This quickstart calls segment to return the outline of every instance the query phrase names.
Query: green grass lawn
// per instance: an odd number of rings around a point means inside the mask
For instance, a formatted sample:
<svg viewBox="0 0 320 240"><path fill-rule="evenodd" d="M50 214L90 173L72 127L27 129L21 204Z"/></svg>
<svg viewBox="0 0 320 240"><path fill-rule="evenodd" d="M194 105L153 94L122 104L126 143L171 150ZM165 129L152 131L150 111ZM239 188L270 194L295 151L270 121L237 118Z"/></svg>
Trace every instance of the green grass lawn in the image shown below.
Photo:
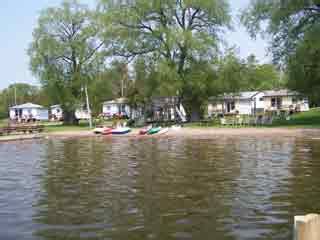
<svg viewBox="0 0 320 240"><path fill-rule="evenodd" d="M272 125L262 125L256 126L257 127L279 127L300 128L320 128L320 109L312 109L310 110L311 111L298 113L291 115L289 120L283 119L274 120L274 121ZM213 122L205 123L196 122L190 123L185 124L185 127L196 128L202 127L204 128L208 127L229 128L236 128L241 126L223 126L217 121ZM247 127L255 127L255 126L244 126Z"/></svg>
<svg viewBox="0 0 320 240"><path fill-rule="evenodd" d="M8 119L0 119L0 127L4 127L8 125Z"/></svg>
<svg viewBox="0 0 320 240"><path fill-rule="evenodd" d="M51 126L46 126L45 128L45 132L58 132L75 131L87 131L91 129L87 126L81 126L83 125L75 126L71 126L57 125L53 125Z"/></svg>
<svg viewBox="0 0 320 240"><path fill-rule="evenodd" d="M313 128L320 128L320 109L316 108L318 109L311 109L310 111L306 112L297 113L292 115L289 120L281 119L283 120L276 120L273 125L274 126L281 126L294 127Z"/></svg>
<svg viewBox="0 0 320 240"><path fill-rule="evenodd" d="M58 132L75 131L85 131L90 130L89 126L87 122L80 122L79 125L72 126L66 125L61 124L63 123L49 124L45 124L45 132Z"/></svg>

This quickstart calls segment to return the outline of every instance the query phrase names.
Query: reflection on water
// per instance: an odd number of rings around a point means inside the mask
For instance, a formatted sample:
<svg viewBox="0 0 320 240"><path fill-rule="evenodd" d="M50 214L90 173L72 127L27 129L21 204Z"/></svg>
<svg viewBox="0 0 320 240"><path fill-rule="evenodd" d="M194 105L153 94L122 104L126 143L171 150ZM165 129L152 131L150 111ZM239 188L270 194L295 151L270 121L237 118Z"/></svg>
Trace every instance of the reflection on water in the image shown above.
<svg viewBox="0 0 320 240"><path fill-rule="evenodd" d="M320 147L320 141L303 138L278 137L274 138L221 137L216 139L170 138L156 139L152 138L136 139L99 139L93 138L73 140L41 140L34 142L4 143L0 145L0 239L38 239L42 240L91 239L211 239L227 240L240 239L291 239L292 233L293 215L318 212L320 208Z"/></svg>

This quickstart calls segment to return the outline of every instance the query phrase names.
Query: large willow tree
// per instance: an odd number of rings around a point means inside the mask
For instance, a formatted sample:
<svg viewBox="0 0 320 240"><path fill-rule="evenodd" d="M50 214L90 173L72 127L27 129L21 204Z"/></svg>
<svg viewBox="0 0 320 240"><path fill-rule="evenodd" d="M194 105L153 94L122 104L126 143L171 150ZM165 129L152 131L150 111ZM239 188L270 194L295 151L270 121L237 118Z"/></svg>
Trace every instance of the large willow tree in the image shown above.
<svg viewBox="0 0 320 240"><path fill-rule="evenodd" d="M94 13L89 10L87 6L81 4L76 0L65 0L60 7L49 8L42 11L33 34L33 41L30 47L29 52L32 72L39 78L43 86L51 96L52 101L61 103L64 113L64 123L73 124L77 122L74 115L75 109L85 101L81 96L83 93L83 87L91 82L104 65L104 56L101 51L104 44L98 38L98 29L93 20Z"/></svg>
<svg viewBox="0 0 320 240"><path fill-rule="evenodd" d="M195 119L199 117L199 112L202 101L208 94L211 70L210 64L218 55L219 40L220 33L229 26L230 19L228 2L224 0L106 0L100 0L100 8L102 15L102 23L105 30L105 39L109 41L112 47L114 55L121 56L129 59L133 59L138 56L143 56L149 58L154 63L154 68L161 80L160 91L162 95L173 95L177 94L188 104L192 118ZM154 92L158 92L156 88Z"/></svg>
<svg viewBox="0 0 320 240"><path fill-rule="evenodd" d="M252 0L250 4L242 15L242 22L246 25L252 36L261 33L271 36L271 50L273 54L275 62L283 66L287 69L289 77L288 84L291 88L301 91L310 96L320 104L319 90L320 92L320 0L294 0L288 1L280 0Z"/></svg>

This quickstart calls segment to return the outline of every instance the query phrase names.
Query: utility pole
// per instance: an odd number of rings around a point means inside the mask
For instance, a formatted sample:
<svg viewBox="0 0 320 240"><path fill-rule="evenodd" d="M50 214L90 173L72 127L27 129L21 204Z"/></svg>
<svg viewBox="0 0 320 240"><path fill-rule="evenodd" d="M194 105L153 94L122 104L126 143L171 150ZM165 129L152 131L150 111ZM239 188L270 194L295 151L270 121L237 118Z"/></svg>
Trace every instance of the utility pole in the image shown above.
<svg viewBox="0 0 320 240"><path fill-rule="evenodd" d="M121 82L121 97L125 96L124 95L124 80L122 77Z"/></svg>
<svg viewBox="0 0 320 240"><path fill-rule="evenodd" d="M128 78L128 69L126 64L125 63L122 67L122 71L121 86L121 97L124 97L125 93L124 95L124 90L127 86L124 85L127 84Z"/></svg>
<svg viewBox="0 0 320 240"><path fill-rule="evenodd" d="M87 85L86 83L84 90L85 90L86 100L87 110L89 117L89 127L92 128L92 118L90 106L88 92Z"/></svg>
<svg viewBox="0 0 320 240"><path fill-rule="evenodd" d="M17 97L16 88L16 84L14 84L14 97L15 107L17 104Z"/></svg>

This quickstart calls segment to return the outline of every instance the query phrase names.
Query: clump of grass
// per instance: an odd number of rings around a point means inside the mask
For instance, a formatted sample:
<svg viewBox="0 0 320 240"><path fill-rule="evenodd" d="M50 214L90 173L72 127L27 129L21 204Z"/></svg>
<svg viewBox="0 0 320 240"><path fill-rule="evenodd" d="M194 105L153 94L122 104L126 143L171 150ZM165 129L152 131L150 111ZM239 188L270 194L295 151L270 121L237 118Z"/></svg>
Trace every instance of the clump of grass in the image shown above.
<svg viewBox="0 0 320 240"><path fill-rule="evenodd" d="M58 132L75 131L83 131L90 130L89 126L87 125L81 124L79 125L74 126L58 125L49 125L45 127L45 131L48 132Z"/></svg>

